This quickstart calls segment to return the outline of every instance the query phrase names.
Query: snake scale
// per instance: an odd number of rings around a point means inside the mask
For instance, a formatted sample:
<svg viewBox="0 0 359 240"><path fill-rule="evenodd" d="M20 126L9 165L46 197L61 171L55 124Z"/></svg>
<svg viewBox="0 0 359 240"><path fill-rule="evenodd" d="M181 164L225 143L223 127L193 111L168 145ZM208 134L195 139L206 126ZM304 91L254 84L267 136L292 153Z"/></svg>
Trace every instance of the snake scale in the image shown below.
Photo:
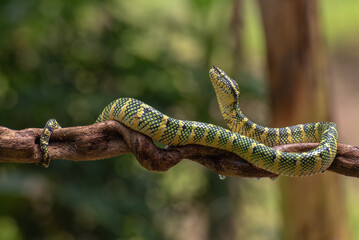
<svg viewBox="0 0 359 240"><path fill-rule="evenodd" d="M338 134L335 123L329 122L320 122L304 124L281 128L269 128L258 125L249 120L242 112L239 107L239 89L237 83L223 71L214 66L210 70L209 75L216 93L221 112L230 130L211 124L201 122L180 120L169 117L141 101L131 98L120 98L110 103L97 118L96 123L108 120L116 120L130 128L146 135L157 141L167 145L174 145L199 144L229 151L238 155L254 165L280 175L300 177L316 174L324 171L329 167L336 155ZM40 146L44 158L37 163L46 168L49 164L49 154L48 147L50 136L54 129L60 127L55 119L50 119L45 126L40 141ZM300 143L302 142L319 142L319 146L309 152L296 153L282 152L274 149L273 146L291 143Z"/></svg>

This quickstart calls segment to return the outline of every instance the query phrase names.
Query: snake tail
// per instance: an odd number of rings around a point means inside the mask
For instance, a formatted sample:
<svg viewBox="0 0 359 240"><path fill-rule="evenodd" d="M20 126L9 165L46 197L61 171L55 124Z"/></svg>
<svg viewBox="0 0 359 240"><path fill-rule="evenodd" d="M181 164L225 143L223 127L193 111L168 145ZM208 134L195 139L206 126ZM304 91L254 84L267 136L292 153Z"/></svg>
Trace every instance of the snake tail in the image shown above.
<svg viewBox="0 0 359 240"><path fill-rule="evenodd" d="M50 160L48 146L49 146L49 142L52 132L57 128L61 128L61 127L58 122L54 119L49 119L46 124L40 137L40 149L42 154L42 158L38 161L35 163L38 165L46 168L49 166Z"/></svg>

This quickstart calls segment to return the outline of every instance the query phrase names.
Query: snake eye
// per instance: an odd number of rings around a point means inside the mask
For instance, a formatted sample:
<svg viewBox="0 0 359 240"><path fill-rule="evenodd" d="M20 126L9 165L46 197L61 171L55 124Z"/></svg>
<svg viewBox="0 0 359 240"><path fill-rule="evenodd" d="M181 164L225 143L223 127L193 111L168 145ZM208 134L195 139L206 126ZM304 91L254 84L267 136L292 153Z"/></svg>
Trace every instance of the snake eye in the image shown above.
<svg viewBox="0 0 359 240"><path fill-rule="evenodd" d="M220 74L221 77L224 77L225 75L222 71Z"/></svg>

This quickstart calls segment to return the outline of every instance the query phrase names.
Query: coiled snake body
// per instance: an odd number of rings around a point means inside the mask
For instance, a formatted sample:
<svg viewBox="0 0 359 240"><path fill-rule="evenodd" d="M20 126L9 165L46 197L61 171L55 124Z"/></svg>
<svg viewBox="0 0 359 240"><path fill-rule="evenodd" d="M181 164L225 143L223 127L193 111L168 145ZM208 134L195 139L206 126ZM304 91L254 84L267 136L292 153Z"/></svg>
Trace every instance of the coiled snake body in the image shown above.
<svg viewBox="0 0 359 240"><path fill-rule="evenodd" d="M108 120L115 120L164 144L173 145L197 144L226 150L234 153L245 159L254 165L280 175L293 176L306 176L315 174L325 171L331 164L336 154L338 133L335 123L329 122L320 122L298 125L282 128L269 128L257 125L249 120L241 111L238 104L239 96L239 89L237 83L216 66L210 69L210 77L215 90L222 114L231 131L215 125L200 122L179 120L167 116L148 105L138 100L130 98L121 98L114 101L107 106L99 116L96 122L100 122ZM48 167L49 161L48 144L50 136L54 128L59 127L55 119L50 119L46 125L40 140L40 144L43 155L43 159L37 164ZM301 153L292 153L277 151L271 146L300 142L319 142L319 146L310 151Z"/></svg>

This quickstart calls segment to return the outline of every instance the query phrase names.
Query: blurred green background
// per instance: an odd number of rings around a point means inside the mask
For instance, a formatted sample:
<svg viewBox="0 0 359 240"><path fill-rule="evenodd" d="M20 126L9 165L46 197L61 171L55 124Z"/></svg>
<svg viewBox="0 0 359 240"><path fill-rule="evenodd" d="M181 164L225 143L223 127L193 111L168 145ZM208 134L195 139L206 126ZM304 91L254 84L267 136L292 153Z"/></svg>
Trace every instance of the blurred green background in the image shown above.
<svg viewBox="0 0 359 240"><path fill-rule="evenodd" d="M53 0L1 0L0 5L0 125L15 129L42 127L49 118L55 117L63 127L92 124L104 107L111 101L122 96L138 98L173 117L214 123L224 126L208 76L209 67L216 65L238 80L242 95L242 108L256 123L270 125L265 78L265 49L262 29L257 7L253 1L244 0L242 35L243 39L243 58L240 66L233 50L235 43L230 25L233 12L233 1L195 0L154 1L140 0L67 1ZM69 161L54 160L47 170L32 165L4 163L0 165L0 239L226 239L279 239L284 225L281 221L279 188L276 181L232 178L221 181L216 174L197 164L185 160L165 173L152 173L140 167L131 154L111 159L78 163ZM348 101L341 98L349 89L342 88L344 79L355 79L359 54L358 33L359 3L354 0L337 1L327 0L320 3L320 19L329 59L336 111L334 119L338 121L342 142L359 145L358 132L346 127L358 125L353 119L358 113L340 106ZM344 179L351 239L359 239L359 206L358 183L352 179Z"/></svg>

